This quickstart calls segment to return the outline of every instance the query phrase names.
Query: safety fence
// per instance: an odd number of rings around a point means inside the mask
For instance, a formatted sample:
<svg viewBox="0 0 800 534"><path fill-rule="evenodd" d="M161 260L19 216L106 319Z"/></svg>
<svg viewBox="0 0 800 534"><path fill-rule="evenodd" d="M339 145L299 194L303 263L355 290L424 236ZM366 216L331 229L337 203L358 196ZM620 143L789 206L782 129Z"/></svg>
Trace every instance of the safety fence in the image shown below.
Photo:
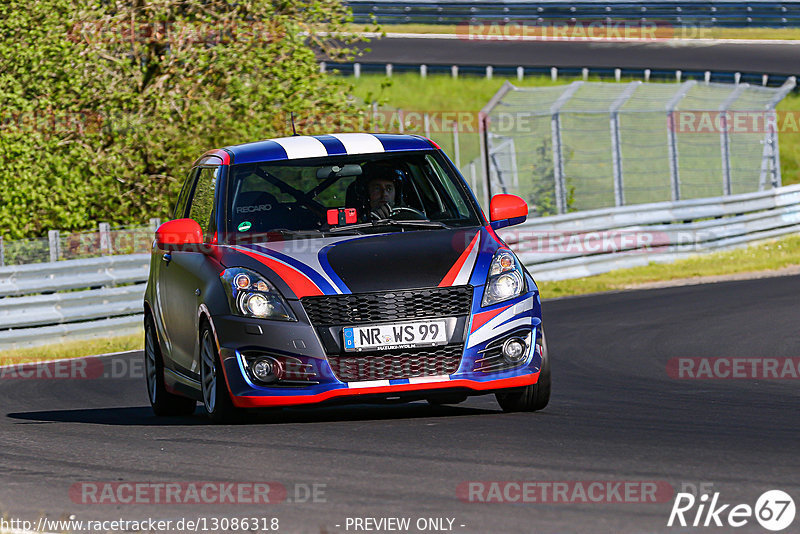
<svg viewBox="0 0 800 534"><path fill-rule="evenodd" d="M742 83L732 84L705 83L691 80L676 84L651 84L634 81L626 84L576 81L568 85L545 87L516 87L507 81L482 111L483 153L484 200L497 193L511 193L524 197L539 216L662 201L712 197L760 191L782 185L777 133L782 126L774 107L797 85L792 76L779 89Z"/></svg>
<svg viewBox="0 0 800 534"><path fill-rule="evenodd" d="M374 16L378 23L389 24L415 23L422 24L443 24L454 25L477 21L503 21L514 20L539 22L554 21L589 21L610 19L626 21L665 21L675 24L687 24L711 27L795 27L800 25L800 3L793 1L776 2L772 1L675 1L671 2L659 1L618 2L596 1L569 2L557 1L495 1L454 1L444 2L417 0L396 1L388 0L348 0L347 4L352 8L355 21L362 23L370 22Z"/></svg>

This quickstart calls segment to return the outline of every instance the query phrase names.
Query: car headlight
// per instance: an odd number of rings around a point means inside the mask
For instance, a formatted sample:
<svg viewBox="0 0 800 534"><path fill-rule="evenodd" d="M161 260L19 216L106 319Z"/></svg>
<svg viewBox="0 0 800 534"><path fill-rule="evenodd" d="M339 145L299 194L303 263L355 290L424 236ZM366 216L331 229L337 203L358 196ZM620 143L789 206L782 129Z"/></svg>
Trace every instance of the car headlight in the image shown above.
<svg viewBox="0 0 800 534"><path fill-rule="evenodd" d="M525 291L525 283L523 273L518 261L514 254L506 249L500 249L495 254L490 266L482 302L483 307L499 303L522 295Z"/></svg>
<svg viewBox="0 0 800 534"><path fill-rule="evenodd" d="M257 273L246 268L230 268L223 271L220 276L228 298L232 313L240 316L289 321L296 319L287 303L274 286Z"/></svg>

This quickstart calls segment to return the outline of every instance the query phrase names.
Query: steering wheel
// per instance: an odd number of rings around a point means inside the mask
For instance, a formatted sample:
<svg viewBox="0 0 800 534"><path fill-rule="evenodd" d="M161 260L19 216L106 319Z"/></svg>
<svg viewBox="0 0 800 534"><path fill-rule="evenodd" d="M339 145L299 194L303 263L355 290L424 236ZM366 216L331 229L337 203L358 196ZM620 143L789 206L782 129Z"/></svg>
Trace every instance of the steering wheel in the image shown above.
<svg viewBox="0 0 800 534"><path fill-rule="evenodd" d="M405 211L410 212L418 216L422 219L428 219L427 215L420 211L416 209L404 206L399 206L391 208L391 214L393 214Z"/></svg>

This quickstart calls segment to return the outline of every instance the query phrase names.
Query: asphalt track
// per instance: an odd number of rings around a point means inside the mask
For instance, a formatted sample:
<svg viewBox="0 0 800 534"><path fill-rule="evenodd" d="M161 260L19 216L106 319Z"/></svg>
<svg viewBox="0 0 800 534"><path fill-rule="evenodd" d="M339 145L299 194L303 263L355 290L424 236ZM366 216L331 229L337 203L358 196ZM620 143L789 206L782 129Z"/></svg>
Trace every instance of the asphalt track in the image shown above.
<svg viewBox="0 0 800 534"><path fill-rule="evenodd" d="M362 47L371 49L358 60L364 63L389 63L404 64L501 66L603 68L670 70L675 69L705 71L745 72L794 75L800 70L800 43L738 43L707 41L627 42L531 41L512 40L500 41L471 41L459 39L438 39L385 37L381 39L374 39Z"/></svg>
<svg viewBox="0 0 800 534"><path fill-rule="evenodd" d="M153 416L147 403L139 353L107 358L103 365L122 377L91 380L0 379L0 516L35 519L73 514L79 519L123 519L263 516L280 518L280 532L345 533L346 517L446 517L455 519L453 533L579 533L698 532L708 529L666 528L673 500L649 504L623 503L493 504L461 502L456 487L467 481L663 481L677 491L685 484L712 484L721 502L753 504L766 489L783 489L800 502L799 418L800 380L674 380L666 374L667 361L678 356L797 357L800 344L798 301L800 276L785 277L572 298L545 302L544 312L553 364L554 392L549 408L536 414L502 414L491 396L475 397L456 407L429 407L426 403L284 411L257 418L250 424L214 427L201 416L159 419ZM83 481L156 482L209 481L280 481L293 496L295 484L325 484L324 502L265 505L95 505L72 502L68 489ZM767 532L752 521L738 532ZM786 532L797 532L798 520Z"/></svg>

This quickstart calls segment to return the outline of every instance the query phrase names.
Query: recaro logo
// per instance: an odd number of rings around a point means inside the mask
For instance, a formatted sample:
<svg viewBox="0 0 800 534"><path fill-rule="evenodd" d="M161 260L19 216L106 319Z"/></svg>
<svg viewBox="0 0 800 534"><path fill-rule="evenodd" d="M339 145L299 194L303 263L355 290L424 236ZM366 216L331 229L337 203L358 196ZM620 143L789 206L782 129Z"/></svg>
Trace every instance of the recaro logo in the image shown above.
<svg viewBox="0 0 800 534"><path fill-rule="evenodd" d="M786 492L779 490L770 490L760 495L753 508L747 504L718 504L720 493L715 491L709 502L709 496L706 492L697 499L690 493L677 493L667 524L671 528L676 519L681 527L706 527L712 526L721 527L725 525L735 528L741 527L747 524L753 516L762 527L771 531L782 531L791 525L795 517L796 508L793 499Z"/></svg>
<svg viewBox="0 0 800 534"><path fill-rule="evenodd" d="M236 210L237 213L251 213L263 211L269 211L273 208L271 204L264 204L266 205L246 206L237 207Z"/></svg>

